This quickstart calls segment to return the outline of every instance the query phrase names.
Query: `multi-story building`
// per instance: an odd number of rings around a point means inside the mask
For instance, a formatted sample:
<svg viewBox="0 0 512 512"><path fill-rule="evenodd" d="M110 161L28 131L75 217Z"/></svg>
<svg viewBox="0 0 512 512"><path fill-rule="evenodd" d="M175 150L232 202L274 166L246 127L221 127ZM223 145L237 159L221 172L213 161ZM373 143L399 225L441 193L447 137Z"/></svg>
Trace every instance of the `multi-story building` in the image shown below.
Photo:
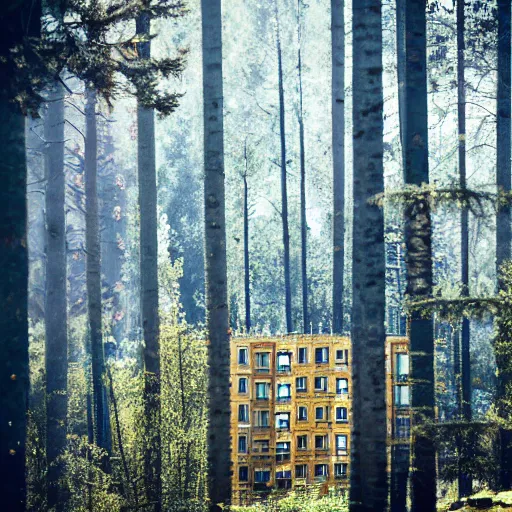
<svg viewBox="0 0 512 512"><path fill-rule="evenodd" d="M288 489L319 482L329 485L348 486L352 387L351 376L351 346L349 337L329 335L289 335L282 337L234 338L232 342L231 369L231 422L233 465L233 502L244 502L252 497L254 491L265 491L273 488ZM409 437L409 404L407 338L389 336L386 349L387 365L388 435L404 439Z"/></svg>

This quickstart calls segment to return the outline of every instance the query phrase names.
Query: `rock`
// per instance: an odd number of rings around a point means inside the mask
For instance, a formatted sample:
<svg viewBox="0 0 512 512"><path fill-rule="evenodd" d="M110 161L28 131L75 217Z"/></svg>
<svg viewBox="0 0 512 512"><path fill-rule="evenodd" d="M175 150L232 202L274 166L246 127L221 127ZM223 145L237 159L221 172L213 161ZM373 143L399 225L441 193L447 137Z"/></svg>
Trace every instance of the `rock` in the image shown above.
<svg viewBox="0 0 512 512"><path fill-rule="evenodd" d="M479 498L468 498L468 504L472 507L480 509L484 509L491 508L493 505L493 501L492 497L483 497Z"/></svg>

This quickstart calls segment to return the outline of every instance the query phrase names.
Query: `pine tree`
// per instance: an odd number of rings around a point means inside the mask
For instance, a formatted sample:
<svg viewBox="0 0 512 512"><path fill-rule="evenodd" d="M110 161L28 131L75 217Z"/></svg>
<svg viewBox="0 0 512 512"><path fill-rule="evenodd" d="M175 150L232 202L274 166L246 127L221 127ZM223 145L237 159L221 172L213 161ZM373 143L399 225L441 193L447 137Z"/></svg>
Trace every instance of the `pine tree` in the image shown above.
<svg viewBox="0 0 512 512"><path fill-rule="evenodd" d="M353 0L353 119L354 187L352 320L351 324L353 392L350 486L350 511L386 511L388 489L387 482L385 352L385 270L384 217L382 209L370 203L370 199L384 190L383 154L383 115L381 3L377 0Z"/></svg>
<svg viewBox="0 0 512 512"><path fill-rule="evenodd" d="M344 271L345 245L344 241L345 229L345 217L344 213L345 205L345 145L344 141L345 133L345 57L344 0L331 0L332 65L332 128L333 174L333 319L333 333L343 333Z"/></svg>
<svg viewBox="0 0 512 512"><path fill-rule="evenodd" d="M66 499L59 482L63 475L64 468L62 457L66 448L67 424L67 388L68 366L67 312L66 222L65 213L64 131L64 89L58 81L48 94L48 101L44 121L44 135L46 143L45 162L46 190L45 198L46 204L46 273L45 314L47 422L46 438L48 502L48 508L63 510Z"/></svg>
<svg viewBox="0 0 512 512"><path fill-rule="evenodd" d="M161 449L160 426L160 357L159 334L158 289L157 185L156 180L154 111L139 104L138 111L138 166L139 188L140 230L140 261L142 321L144 342L144 364L145 376L144 399L144 438L146 443L145 458L145 468L146 490L148 502L153 504L153 510L157 512L161 511ZM137 34L150 37L150 18L146 13L137 18ZM151 55L150 41L138 44L140 59L149 59Z"/></svg>
<svg viewBox="0 0 512 512"><path fill-rule="evenodd" d="M425 423L435 420L434 399L434 335L432 318L425 318L416 309L410 316L409 334L411 357L411 401L413 433L412 444L412 473L411 478L412 500L414 510L420 512L433 512L436 508L436 473L435 450L432 440L418 429ZM426 54L426 2L422 0L407 0L405 14L406 40L406 60L405 73L406 101L405 126L403 140L406 158L405 173L405 184L420 186L429 182L428 161L428 122L427 99ZM405 207L405 224L407 293L411 299L429 298L432 294L432 227L429 206L425 200L419 199Z"/></svg>
<svg viewBox="0 0 512 512"><path fill-rule="evenodd" d="M210 474L210 498L212 503L211 510L220 510L219 503L229 503L231 495L230 402L230 370L229 323L227 279L224 162L222 43L221 0L202 0L203 66L204 137L205 170L204 181L205 235L206 304L207 316L206 320L209 345L208 359L209 367L209 382L208 386L209 406L208 457Z"/></svg>

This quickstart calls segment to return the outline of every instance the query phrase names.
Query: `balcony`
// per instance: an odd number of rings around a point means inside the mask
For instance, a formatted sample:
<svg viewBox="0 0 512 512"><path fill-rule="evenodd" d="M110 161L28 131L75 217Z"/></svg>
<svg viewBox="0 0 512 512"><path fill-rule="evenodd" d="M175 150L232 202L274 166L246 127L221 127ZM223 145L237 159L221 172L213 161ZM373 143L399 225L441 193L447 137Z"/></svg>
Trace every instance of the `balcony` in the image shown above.
<svg viewBox="0 0 512 512"><path fill-rule="evenodd" d="M395 382L398 383L407 383L409 375L407 374L398 374L396 375L395 376Z"/></svg>
<svg viewBox="0 0 512 512"><path fill-rule="evenodd" d="M286 403L291 402L291 396L285 396L283 397L277 397L276 400L277 403Z"/></svg>
<svg viewBox="0 0 512 512"><path fill-rule="evenodd" d="M270 373L270 367L257 367L256 369L255 367L255 372L259 374L268 373Z"/></svg>
<svg viewBox="0 0 512 512"><path fill-rule="evenodd" d="M277 372L282 374L285 373L290 373L291 371L291 365L278 365L277 368Z"/></svg>

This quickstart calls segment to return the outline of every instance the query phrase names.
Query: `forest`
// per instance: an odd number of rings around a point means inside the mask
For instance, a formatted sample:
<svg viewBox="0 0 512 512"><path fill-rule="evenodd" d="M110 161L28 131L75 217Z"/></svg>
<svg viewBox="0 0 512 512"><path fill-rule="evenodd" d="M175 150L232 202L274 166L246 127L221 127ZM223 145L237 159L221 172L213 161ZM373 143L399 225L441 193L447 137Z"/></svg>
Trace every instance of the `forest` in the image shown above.
<svg viewBox="0 0 512 512"><path fill-rule="evenodd" d="M0 506L5 512L325 512L433 512L439 510L512 509L512 71L512 0L5 0L0 11ZM301 422L319 403L312 432L296 437ZM309 396L300 364L310 364L314 385ZM398 356L387 348L391 342L402 343ZM276 350L272 361L262 354L252 350Z"/></svg>

